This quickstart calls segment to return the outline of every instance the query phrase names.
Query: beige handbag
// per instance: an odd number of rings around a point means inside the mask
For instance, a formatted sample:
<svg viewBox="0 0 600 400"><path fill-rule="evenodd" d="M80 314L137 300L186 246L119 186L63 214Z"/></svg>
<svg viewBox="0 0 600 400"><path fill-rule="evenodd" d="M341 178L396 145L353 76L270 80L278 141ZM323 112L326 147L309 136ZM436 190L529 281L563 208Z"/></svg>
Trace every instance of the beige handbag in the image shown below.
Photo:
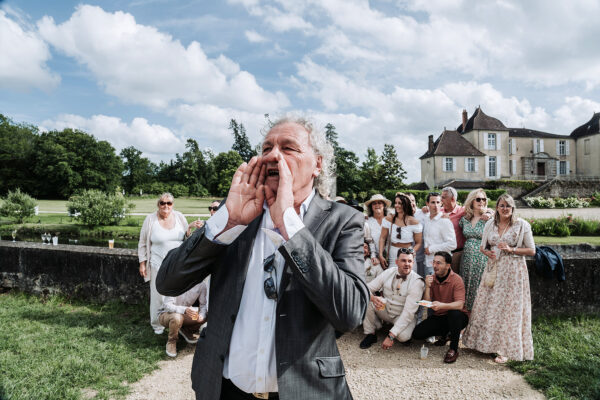
<svg viewBox="0 0 600 400"><path fill-rule="evenodd" d="M484 272L483 281L485 286L489 288L493 288L494 286L497 274L497 260L492 260L494 261L489 262L486 267Z"/></svg>

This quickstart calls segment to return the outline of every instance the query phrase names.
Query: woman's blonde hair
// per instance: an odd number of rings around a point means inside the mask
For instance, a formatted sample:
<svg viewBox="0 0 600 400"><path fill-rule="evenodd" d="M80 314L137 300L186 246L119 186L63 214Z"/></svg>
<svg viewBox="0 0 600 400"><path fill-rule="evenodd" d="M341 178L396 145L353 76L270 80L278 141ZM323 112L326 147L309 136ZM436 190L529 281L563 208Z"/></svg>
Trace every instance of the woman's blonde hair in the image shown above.
<svg viewBox="0 0 600 400"><path fill-rule="evenodd" d="M505 193L498 197L496 204L495 219L494 223L497 227L500 220L500 215L498 211L498 207L501 201L507 202L505 203L512 208L512 212L511 217L508 225L512 225L516 222L517 218L515 214L516 207L514 199L510 195Z"/></svg>
<svg viewBox="0 0 600 400"><path fill-rule="evenodd" d="M470 192L467 197L464 204L465 212L465 218L470 221L473 217L474 216L473 203L475 199L479 194L483 194L483 195L487 200L487 196L485 192L481 187Z"/></svg>
<svg viewBox="0 0 600 400"><path fill-rule="evenodd" d="M170 199L170 201L174 203L174 198L172 194L168 192L163 192L159 197L157 201L157 206L160 206L160 201L165 198Z"/></svg>

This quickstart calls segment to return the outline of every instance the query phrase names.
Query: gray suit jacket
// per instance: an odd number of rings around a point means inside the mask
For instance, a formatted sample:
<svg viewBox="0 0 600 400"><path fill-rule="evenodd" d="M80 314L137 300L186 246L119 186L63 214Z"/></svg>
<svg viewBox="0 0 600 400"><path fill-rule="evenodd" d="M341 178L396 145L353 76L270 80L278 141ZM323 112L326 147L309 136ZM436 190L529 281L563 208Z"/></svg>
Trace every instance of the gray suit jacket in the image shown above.
<svg viewBox="0 0 600 400"><path fill-rule="evenodd" d="M345 377L345 372L336 343L334 331L350 331L362 323L369 300L369 292L364 280L363 234L364 216L346 205L324 200L317 194L313 199L304 217L304 228L278 249L286 261L279 290L275 337L278 387L280 399L352 399ZM223 366L240 303L250 255L262 216L258 216L234 242L227 246L216 244L205 238L204 227L198 230L178 248L170 251L164 260L156 280L157 289L162 295L175 296L187 290L211 274L209 321L205 336L198 341L192 368L192 384L198 399L219 399Z"/></svg>

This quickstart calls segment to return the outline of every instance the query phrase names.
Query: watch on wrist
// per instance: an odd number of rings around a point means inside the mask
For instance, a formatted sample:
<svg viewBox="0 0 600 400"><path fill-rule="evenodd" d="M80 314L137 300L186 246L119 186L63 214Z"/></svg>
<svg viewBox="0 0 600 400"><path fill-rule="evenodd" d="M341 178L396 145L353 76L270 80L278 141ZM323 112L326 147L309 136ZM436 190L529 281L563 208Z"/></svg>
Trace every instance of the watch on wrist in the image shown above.
<svg viewBox="0 0 600 400"><path fill-rule="evenodd" d="M393 341L395 340L395 337L390 334L387 335L390 340Z"/></svg>

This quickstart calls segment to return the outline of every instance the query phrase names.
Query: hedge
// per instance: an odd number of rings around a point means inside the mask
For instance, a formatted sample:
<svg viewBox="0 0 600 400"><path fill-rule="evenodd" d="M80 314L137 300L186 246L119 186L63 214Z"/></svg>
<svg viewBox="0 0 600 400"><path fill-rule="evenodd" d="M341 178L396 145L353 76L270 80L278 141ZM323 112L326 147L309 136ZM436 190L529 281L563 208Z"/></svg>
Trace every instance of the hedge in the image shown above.
<svg viewBox="0 0 600 400"><path fill-rule="evenodd" d="M571 236L600 236L600 221L592 220L586 220L579 218L573 218L570 214L569 216L556 218L529 220L532 229L533 235L540 236L562 237Z"/></svg>

